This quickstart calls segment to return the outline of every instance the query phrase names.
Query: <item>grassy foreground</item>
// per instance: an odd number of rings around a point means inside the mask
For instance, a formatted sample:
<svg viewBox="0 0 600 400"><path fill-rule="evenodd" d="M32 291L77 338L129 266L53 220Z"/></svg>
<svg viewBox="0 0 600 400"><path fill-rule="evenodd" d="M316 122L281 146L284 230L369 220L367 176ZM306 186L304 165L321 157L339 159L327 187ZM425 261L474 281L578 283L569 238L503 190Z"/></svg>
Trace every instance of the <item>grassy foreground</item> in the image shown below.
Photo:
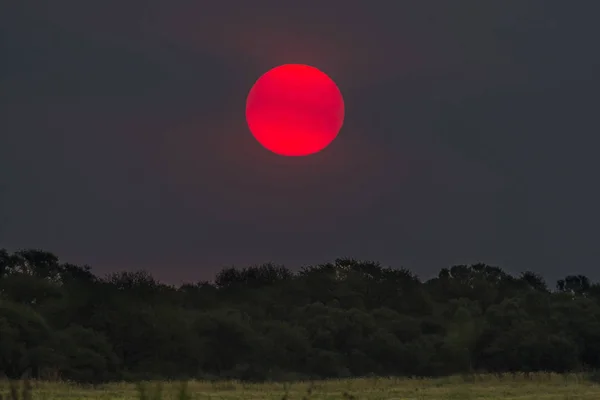
<svg viewBox="0 0 600 400"><path fill-rule="evenodd" d="M490 399L549 400L600 399L600 385L591 382L586 375L580 374L563 375L547 373L539 373L527 376L523 374L484 375L430 379L373 378L308 382L300 382L288 384L249 384L238 382L211 382L193 381L185 384L170 382L147 382L140 384L115 383L93 387L87 387L65 383L35 382L29 383L33 390L22 389L29 384L11 388L8 382L0 382L0 391L3 400L11 400L98 399L132 399L150 400L167 399L180 400L203 399L259 399L263 400L298 399L354 399L358 400L393 399L399 400Z"/></svg>

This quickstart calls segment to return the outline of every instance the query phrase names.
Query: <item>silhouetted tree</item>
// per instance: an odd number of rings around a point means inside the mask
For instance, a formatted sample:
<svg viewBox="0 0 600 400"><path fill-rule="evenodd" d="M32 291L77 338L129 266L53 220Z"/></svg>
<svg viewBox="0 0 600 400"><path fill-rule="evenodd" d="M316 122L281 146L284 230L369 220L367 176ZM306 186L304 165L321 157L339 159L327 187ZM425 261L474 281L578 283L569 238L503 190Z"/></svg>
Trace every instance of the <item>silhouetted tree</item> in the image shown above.
<svg viewBox="0 0 600 400"><path fill-rule="evenodd" d="M306 379L368 375L437 375L479 371L562 371L600 368L600 285L581 275L569 275L558 281L553 292L540 275L529 271L514 276L498 267L480 263L442 268L437 276L423 283L408 269L385 267L376 262L342 258L330 263L308 266L295 273L282 266L270 263L242 268L225 268L216 275L214 283L200 282L177 287L161 284L146 271L118 272L99 279L90 267L63 263L54 254L40 250L23 250L12 253L0 249L0 372L13 379L28 374L40 379L54 374L64 379L91 383L127 379L235 378L249 380Z"/></svg>

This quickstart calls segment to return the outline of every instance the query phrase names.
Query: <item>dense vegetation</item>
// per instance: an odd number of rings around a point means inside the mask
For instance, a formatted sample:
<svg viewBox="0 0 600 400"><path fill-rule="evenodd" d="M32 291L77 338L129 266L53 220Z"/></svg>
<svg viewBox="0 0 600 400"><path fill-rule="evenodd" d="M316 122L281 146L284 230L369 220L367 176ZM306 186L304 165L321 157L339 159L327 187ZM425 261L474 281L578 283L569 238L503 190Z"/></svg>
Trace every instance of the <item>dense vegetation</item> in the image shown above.
<svg viewBox="0 0 600 400"><path fill-rule="evenodd" d="M283 267L269 264L241 269L226 268L217 274L214 281L172 287L160 283L144 272L124 272L101 278L94 275L89 267L64 264L52 253L34 250L11 253L0 249L0 372L13 379L26 375L44 379L60 378L83 382L138 379L232 378L252 380L345 377L372 375L409 375L432 376L470 372L533 371L542 370L559 372L600 368L600 285L590 283L586 276L569 276L557 282L555 290L549 290L541 276L528 271L515 277L496 267L481 264L469 266L461 265L442 269L436 278L422 282L408 270L385 268L376 263L339 259L335 263L307 267L295 274Z"/></svg>

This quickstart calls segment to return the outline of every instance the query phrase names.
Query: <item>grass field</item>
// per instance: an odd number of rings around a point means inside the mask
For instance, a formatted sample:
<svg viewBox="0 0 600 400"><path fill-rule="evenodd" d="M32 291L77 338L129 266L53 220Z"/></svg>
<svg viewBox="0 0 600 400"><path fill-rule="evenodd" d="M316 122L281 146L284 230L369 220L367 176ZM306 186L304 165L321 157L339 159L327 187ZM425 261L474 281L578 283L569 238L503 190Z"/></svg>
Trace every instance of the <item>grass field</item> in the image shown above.
<svg viewBox="0 0 600 400"><path fill-rule="evenodd" d="M193 381L183 385L179 383L164 382L160 383L148 382L139 385L121 383L109 384L96 387L87 387L62 383L36 382L31 383L33 389L30 393L19 388L19 394L11 393L10 386L6 381L1 383L0 390L3 400L19 398L25 400L84 399L137 399L148 400L169 399L178 400L201 399L262 399L266 400L295 399L362 399L366 400L385 399L407 400L484 399L547 400L600 399L600 385L592 383L584 374L563 375L544 373L527 375L522 374L488 375L477 375L465 377L453 377L438 379L413 379L379 378L302 382L287 384L249 384L238 382L209 382Z"/></svg>

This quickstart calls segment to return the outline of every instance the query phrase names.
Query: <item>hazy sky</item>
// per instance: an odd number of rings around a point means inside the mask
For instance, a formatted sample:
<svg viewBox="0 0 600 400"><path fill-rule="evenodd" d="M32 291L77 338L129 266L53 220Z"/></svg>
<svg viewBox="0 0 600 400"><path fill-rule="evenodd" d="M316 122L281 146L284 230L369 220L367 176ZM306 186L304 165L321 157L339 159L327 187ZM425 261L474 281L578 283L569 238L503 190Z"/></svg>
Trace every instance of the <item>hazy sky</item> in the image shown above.
<svg viewBox="0 0 600 400"><path fill-rule="evenodd" d="M599 118L600 54L598 50L600 1L384 1L342 0L101 1L66 0L62 1L4 1L0 8L0 248L40 248L54 252L64 261L91 265L98 275L115 270L147 269L159 279L174 283L211 278L220 267L272 261L294 267L349 256L410 268L424 278L453 263L488 262L512 272L531 269L551 278L582 272L597 280L600 255ZM346 122L338 137L326 151L304 158L284 158L268 152L255 141L246 127L244 111L246 96L254 81L268 69L283 63L306 63L320 68L336 81L346 100Z"/></svg>

